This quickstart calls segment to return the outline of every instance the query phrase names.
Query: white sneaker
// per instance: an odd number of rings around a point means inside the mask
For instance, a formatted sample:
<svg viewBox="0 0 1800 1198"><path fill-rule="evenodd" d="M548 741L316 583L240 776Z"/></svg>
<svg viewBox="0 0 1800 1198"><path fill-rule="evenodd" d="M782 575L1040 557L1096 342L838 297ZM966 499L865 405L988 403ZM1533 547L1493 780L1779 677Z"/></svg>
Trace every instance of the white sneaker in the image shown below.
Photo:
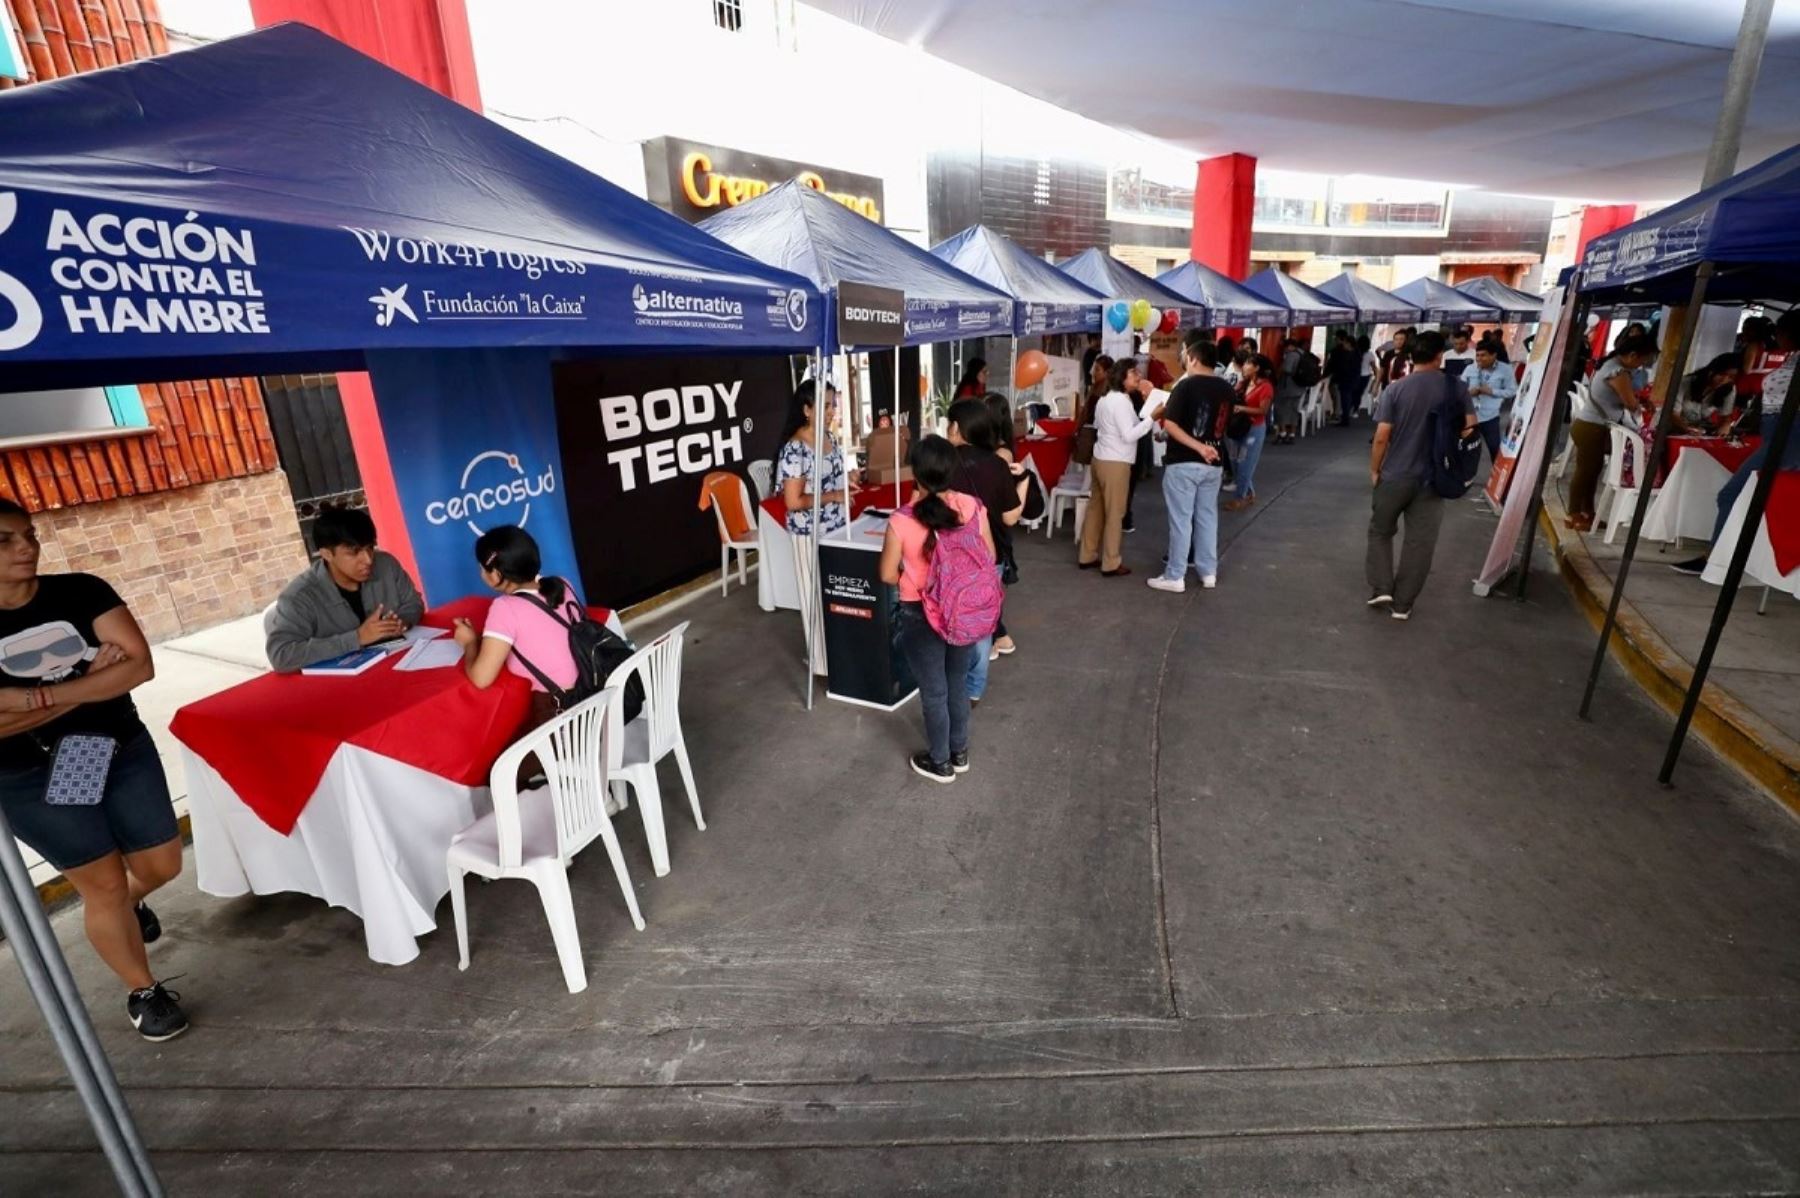
<svg viewBox="0 0 1800 1198"><path fill-rule="evenodd" d="M1390 610L1390 614L1393 619L1401 621L1409 620L1411 613L1410 609L1403 609L1395 607Z"/></svg>
<svg viewBox="0 0 1800 1198"><path fill-rule="evenodd" d="M1393 599L1392 595L1385 593L1377 593L1367 600L1367 606L1373 608L1393 604Z"/></svg>
<svg viewBox="0 0 1800 1198"><path fill-rule="evenodd" d="M1156 576L1147 580L1147 585L1151 588L1170 593L1184 593L1186 588L1185 579L1172 579Z"/></svg>
<svg viewBox="0 0 1800 1198"><path fill-rule="evenodd" d="M1201 583L1203 589L1216 589L1217 579L1215 575L1207 575L1202 578Z"/></svg>

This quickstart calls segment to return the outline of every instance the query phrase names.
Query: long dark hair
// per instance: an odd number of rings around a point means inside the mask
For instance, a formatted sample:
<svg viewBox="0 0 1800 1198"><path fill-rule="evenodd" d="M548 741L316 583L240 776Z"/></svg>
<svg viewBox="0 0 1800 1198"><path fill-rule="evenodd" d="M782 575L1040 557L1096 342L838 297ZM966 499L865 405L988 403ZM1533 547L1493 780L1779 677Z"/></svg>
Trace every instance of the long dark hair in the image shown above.
<svg viewBox="0 0 1800 1198"><path fill-rule="evenodd" d="M814 380L808 379L799 384L792 395L780 437L780 444L785 444L790 440L802 429L813 423L806 409L814 405L816 389Z"/></svg>
<svg viewBox="0 0 1800 1198"><path fill-rule="evenodd" d="M1131 372L1139 369L1139 364L1135 358L1127 356L1121 358L1114 362L1109 370L1107 383L1109 392L1123 392L1125 388L1125 380Z"/></svg>
<svg viewBox="0 0 1800 1198"><path fill-rule="evenodd" d="M951 404L946 413L947 422L958 430L963 441L979 448L991 449L992 437L988 426L991 419L987 405L981 399L969 397L957 400Z"/></svg>
<svg viewBox="0 0 1800 1198"><path fill-rule="evenodd" d="M993 444L981 446L993 452L1003 447L1010 451L1016 449L1013 415L1010 403L1004 395L997 392L989 392L984 398L990 414L990 433Z"/></svg>
<svg viewBox="0 0 1800 1198"><path fill-rule="evenodd" d="M1695 402L1704 402L1714 389L1708 386L1714 375L1721 375L1729 372L1735 377L1741 366L1740 355L1736 352L1727 352L1717 356L1700 369L1690 374L1688 388L1689 399ZM1720 384L1718 389L1722 389L1729 384Z"/></svg>
<svg viewBox="0 0 1800 1198"><path fill-rule="evenodd" d="M957 451L946 438L928 434L912 448L909 463L913 471L915 486L925 494L912 502L913 517L928 530L924 546L925 556L930 557L935 548L938 532L961 527L963 521L956 511L942 496L950 488L958 465Z"/></svg>
<svg viewBox="0 0 1800 1198"><path fill-rule="evenodd" d="M1095 384L1091 381L1092 365L1099 364L1105 376L1108 380L1115 363L1110 355L1099 353L1090 365L1088 373L1084 377L1084 384L1090 397L1104 393L1107 386L1105 378L1100 384Z"/></svg>
<svg viewBox="0 0 1800 1198"><path fill-rule="evenodd" d="M1257 373L1255 382L1272 381L1275 373L1275 365L1269 357L1260 353L1253 353L1248 360L1248 364L1255 366Z"/></svg>
<svg viewBox="0 0 1800 1198"><path fill-rule="evenodd" d="M537 580L539 594L553 607L559 607L567 597L567 588L563 580L555 577L540 577L542 566L540 549L534 538L518 526L507 525L497 527L481 535L474 544L474 556L483 569L497 572L503 581L524 586Z"/></svg>
<svg viewBox="0 0 1800 1198"><path fill-rule="evenodd" d="M965 387L972 393L979 393L982 385L978 376L987 366L986 359L979 357L974 357L969 360L953 394L963 394Z"/></svg>

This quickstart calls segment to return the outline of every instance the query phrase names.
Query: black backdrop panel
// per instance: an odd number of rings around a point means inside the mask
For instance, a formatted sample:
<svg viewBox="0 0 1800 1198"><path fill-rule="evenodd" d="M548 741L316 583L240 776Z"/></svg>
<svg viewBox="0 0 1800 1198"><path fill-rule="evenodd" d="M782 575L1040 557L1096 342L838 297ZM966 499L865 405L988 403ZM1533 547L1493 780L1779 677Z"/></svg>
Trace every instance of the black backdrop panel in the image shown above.
<svg viewBox="0 0 1800 1198"><path fill-rule="evenodd" d="M791 388L786 355L754 357L612 358L556 363L554 369L556 407L570 518L586 598L619 609L697 577L719 565L719 540L714 513L699 509L702 478L715 469L742 476L755 503L755 489L745 469L751 461L774 458Z"/></svg>
<svg viewBox="0 0 1800 1198"><path fill-rule="evenodd" d="M899 350L901 415L916 440L920 436L920 351L918 347L906 347ZM871 350L869 354L871 396L868 401L872 417L893 412L895 389L894 373L895 355L892 350Z"/></svg>

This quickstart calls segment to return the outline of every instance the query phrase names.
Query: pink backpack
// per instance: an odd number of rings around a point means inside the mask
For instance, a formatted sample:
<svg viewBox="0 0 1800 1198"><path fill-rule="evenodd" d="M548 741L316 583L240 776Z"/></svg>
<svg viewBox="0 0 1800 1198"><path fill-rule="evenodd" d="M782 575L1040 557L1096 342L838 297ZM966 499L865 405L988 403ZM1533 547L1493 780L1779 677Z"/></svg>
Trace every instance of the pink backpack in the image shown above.
<svg viewBox="0 0 1800 1198"><path fill-rule="evenodd" d="M979 522L986 517L979 507L960 527L939 532L930 559L927 579L920 593L927 622L949 645L970 646L992 635L999 624L1005 594L996 567L981 536ZM897 513L916 520L912 503L900 508Z"/></svg>

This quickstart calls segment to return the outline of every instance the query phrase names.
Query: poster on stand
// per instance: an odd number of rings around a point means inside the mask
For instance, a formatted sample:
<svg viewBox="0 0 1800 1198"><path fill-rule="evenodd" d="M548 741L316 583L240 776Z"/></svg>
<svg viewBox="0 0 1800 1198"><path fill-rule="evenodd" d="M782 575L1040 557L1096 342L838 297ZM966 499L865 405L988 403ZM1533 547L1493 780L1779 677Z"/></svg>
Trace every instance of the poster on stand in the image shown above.
<svg viewBox="0 0 1800 1198"><path fill-rule="evenodd" d="M709 472L724 471L746 478L749 462L775 458L790 392L788 358L777 356L614 357L554 363L555 418L567 470L566 496L584 593L589 601L620 608L696 578L719 565L719 541L715 514L699 507L702 480ZM746 513L752 527L757 524L754 510Z"/></svg>
<svg viewBox="0 0 1800 1198"><path fill-rule="evenodd" d="M1550 316L1539 323L1524 375L1520 381L1502 438L1500 452L1495 460L1485 487L1486 496L1496 511L1503 505L1516 469L1532 411L1538 401L1543 380L1548 377L1554 380L1560 374L1546 375L1545 365L1555 341L1563 299L1562 289L1555 289L1546 299L1545 310Z"/></svg>

